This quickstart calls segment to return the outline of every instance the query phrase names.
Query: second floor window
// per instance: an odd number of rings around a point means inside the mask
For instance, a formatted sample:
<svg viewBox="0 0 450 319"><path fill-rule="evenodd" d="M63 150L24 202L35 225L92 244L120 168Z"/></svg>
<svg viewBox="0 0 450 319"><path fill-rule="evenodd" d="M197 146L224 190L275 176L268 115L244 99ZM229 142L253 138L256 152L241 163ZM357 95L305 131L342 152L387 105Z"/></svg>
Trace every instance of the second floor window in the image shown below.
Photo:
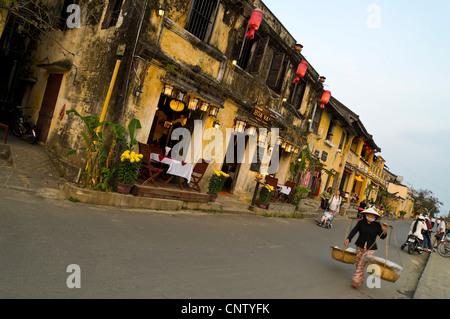
<svg viewBox="0 0 450 319"><path fill-rule="evenodd" d="M202 41L209 42L214 27L214 23L216 16L218 7L218 0L194 0L186 30L194 35Z"/></svg>
<svg viewBox="0 0 450 319"><path fill-rule="evenodd" d="M314 112L313 118L311 124L311 129L313 133L318 134L318 131L322 116L324 110L316 105L315 114Z"/></svg>
<svg viewBox="0 0 450 319"><path fill-rule="evenodd" d="M111 0L109 1L104 21L103 19L102 29L108 29L108 28L116 26L117 23L119 18L120 14L122 8L123 0Z"/></svg>
<svg viewBox="0 0 450 319"><path fill-rule="evenodd" d="M336 125L336 121L333 119L332 119L329 126L326 137L326 141L327 140L331 141L333 137L334 132Z"/></svg>
<svg viewBox="0 0 450 319"><path fill-rule="evenodd" d="M306 82L302 77L299 82L299 83L293 85L291 100L291 103L296 109L300 109L305 92L306 86Z"/></svg>
<svg viewBox="0 0 450 319"><path fill-rule="evenodd" d="M281 87L283 83L283 75L285 72L287 65L289 61L287 60L284 53L275 52L272 61L271 65L266 82L266 85L270 87L274 92L280 93Z"/></svg>

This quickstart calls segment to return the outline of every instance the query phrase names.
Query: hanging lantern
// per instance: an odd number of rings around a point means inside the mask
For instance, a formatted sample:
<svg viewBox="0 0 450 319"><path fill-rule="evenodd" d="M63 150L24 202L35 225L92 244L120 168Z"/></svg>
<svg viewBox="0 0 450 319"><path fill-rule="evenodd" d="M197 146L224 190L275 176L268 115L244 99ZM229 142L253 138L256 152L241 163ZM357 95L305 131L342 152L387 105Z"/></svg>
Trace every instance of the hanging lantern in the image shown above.
<svg viewBox="0 0 450 319"><path fill-rule="evenodd" d="M179 101L183 101L186 95L187 94L181 91L180 90L177 94L176 100L177 99Z"/></svg>
<svg viewBox="0 0 450 319"><path fill-rule="evenodd" d="M254 126L252 126L248 128L247 131L248 135L251 136L255 136L256 134L256 127Z"/></svg>
<svg viewBox="0 0 450 319"><path fill-rule="evenodd" d="M262 130L260 129L259 133L258 140L260 144L265 144L267 140L267 132L266 130Z"/></svg>
<svg viewBox="0 0 450 319"><path fill-rule="evenodd" d="M209 103L205 102L203 102L200 108L201 111L205 112L207 111L209 107Z"/></svg>
<svg viewBox="0 0 450 319"><path fill-rule="evenodd" d="M239 120L237 120L236 123L235 128L235 132L242 133L244 133L246 125L246 122Z"/></svg>
<svg viewBox="0 0 450 319"><path fill-rule="evenodd" d="M191 110L196 110L197 108L198 103L198 99L191 97L188 104L188 109Z"/></svg>
<svg viewBox="0 0 450 319"><path fill-rule="evenodd" d="M250 29L246 35L247 39L253 39L255 31L259 29L263 16L263 11L257 8L253 10L249 23L248 28L250 28Z"/></svg>
<svg viewBox="0 0 450 319"><path fill-rule="evenodd" d="M292 145L290 144L289 143L286 147L285 151L289 153L290 153L292 149Z"/></svg>
<svg viewBox="0 0 450 319"><path fill-rule="evenodd" d="M172 85L166 84L165 85L165 86L163 90L163 94L167 96L171 96L173 92L174 87Z"/></svg>
<svg viewBox="0 0 450 319"><path fill-rule="evenodd" d="M209 116L216 118L217 118L218 113L219 111L219 107L215 106L212 106L210 107Z"/></svg>
<svg viewBox="0 0 450 319"><path fill-rule="evenodd" d="M296 73L297 77L294 81L293 83L295 84L299 83L300 79L301 78L305 76L308 67L308 63L305 61L303 61L299 63Z"/></svg>
<svg viewBox="0 0 450 319"><path fill-rule="evenodd" d="M320 101L320 103L322 103L320 107L321 108L323 109L327 103L328 103L330 98L331 98L331 92L327 90L327 91L324 92Z"/></svg>

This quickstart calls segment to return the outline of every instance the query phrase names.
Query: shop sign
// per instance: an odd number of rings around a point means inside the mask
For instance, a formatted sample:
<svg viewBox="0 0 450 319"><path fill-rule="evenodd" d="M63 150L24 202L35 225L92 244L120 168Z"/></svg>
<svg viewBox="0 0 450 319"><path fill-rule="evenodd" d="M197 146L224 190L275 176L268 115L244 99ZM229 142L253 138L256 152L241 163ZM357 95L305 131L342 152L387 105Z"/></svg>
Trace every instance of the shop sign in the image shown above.
<svg viewBox="0 0 450 319"><path fill-rule="evenodd" d="M255 106L252 111L251 115L252 119L263 126L267 128L270 128L272 124L274 116L270 111L260 108L262 107Z"/></svg>

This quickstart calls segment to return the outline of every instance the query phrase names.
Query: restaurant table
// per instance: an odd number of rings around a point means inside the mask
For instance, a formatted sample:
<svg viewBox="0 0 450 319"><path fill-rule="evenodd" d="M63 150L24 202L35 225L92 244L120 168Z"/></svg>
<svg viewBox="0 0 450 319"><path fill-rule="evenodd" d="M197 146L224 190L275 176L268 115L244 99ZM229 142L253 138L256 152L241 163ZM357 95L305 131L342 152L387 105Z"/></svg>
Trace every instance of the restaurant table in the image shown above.
<svg viewBox="0 0 450 319"><path fill-rule="evenodd" d="M280 192L282 194L289 195L291 191L291 187L290 187L283 185L278 184L277 187L281 189Z"/></svg>
<svg viewBox="0 0 450 319"><path fill-rule="evenodd" d="M185 178L189 185L193 171L193 165L170 157L155 153L151 153L150 158L152 161L168 165L169 166L166 172L168 174L180 177Z"/></svg>

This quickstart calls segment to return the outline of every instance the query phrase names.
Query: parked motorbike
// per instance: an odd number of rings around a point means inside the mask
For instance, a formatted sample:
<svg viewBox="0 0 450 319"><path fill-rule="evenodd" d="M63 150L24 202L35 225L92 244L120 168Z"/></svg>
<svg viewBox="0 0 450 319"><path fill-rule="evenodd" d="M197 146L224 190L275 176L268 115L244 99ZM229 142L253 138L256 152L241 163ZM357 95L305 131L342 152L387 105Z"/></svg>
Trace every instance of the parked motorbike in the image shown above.
<svg viewBox="0 0 450 319"><path fill-rule="evenodd" d="M420 247L421 240L416 236L412 234L410 235L409 235L407 240L408 248L408 254L413 254L415 250L416 251L420 254L424 253L423 252L423 251Z"/></svg>
<svg viewBox="0 0 450 319"><path fill-rule="evenodd" d="M23 136L25 134L29 143L33 144L37 141L36 126L28 120L32 117L23 114L23 110L32 107L17 106L10 111L14 113L13 118L14 123L12 123L12 130L13 134L19 137Z"/></svg>

